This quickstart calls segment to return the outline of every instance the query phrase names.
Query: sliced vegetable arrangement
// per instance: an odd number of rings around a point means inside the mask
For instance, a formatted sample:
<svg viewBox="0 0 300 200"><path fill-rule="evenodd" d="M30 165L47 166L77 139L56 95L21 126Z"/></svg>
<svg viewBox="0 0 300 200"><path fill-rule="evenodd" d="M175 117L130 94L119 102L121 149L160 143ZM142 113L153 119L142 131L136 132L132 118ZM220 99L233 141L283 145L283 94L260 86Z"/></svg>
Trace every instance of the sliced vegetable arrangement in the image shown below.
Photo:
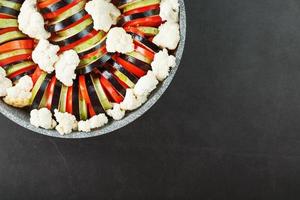
<svg viewBox="0 0 300 200"><path fill-rule="evenodd" d="M68 134L76 130L86 132L99 128L109 122L108 116L116 120L120 120L125 116L125 112L136 109L145 102L150 94L157 86L159 82L164 80L168 75L171 67L175 66L175 57L168 52L176 49L180 40L178 23L179 7L178 0L112 0L43 0L2 0L0 6L0 95L8 105L23 108L30 108L31 121L32 125L46 129L55 129L61 134Z"/></svg>

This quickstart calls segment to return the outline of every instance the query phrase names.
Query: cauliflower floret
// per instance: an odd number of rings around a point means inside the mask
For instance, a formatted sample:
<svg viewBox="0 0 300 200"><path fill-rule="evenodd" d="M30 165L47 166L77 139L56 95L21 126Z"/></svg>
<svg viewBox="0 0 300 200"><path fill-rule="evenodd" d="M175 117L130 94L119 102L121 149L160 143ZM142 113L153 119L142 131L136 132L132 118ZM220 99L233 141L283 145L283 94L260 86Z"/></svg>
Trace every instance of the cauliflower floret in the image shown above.
<svg viewBox="0 0 300 200"><path fill-rule="evenodd" d="M139 100L134 94L133 89L128 89L127 88L125 97L123 101L123 102L120 103L120 108L124 110L134 110L141 106L141 102Z"/></svg>
<svg viewBox="0 0 300 200"><path fill-rule="evenodd" d="M5 77L5 75L3 77L3 71L2 70L4 69L0 68L1 69L2 69L0 73L0 97L3 97L7 95L7 89L11 87L12 87L12 81L9 79ZM4 72L5 74L5 70Z"/></svg>
<svg viewBox="0 0 300 200"><path fill-rule="evenodd" d="M48 40L42 39L41 39L36 47L32 53L32 58L35 63L38 64L41 69L48 73L52 73L54 70L54 65L55 63L58 59L57 53L59 50L60 49L59 46L50 44Z"/></svg>
<svg viewBox="0 0 300 200"><path fill-rule="evenodd" d="M39 40L42 39L46 39L50 37L50 33L45 30L44 25L45 24L44 20L42 16L37 10L36 6L37 0L25 0L20 10L20 13L18 17L19 29L24 33L31 37Z"/></svg>
<svg viewBox="0 0 300 200"><path fill-rule="evenodd" d="M160 7L160 16L162 19L163 20L167 21L178 22L179 10L179 5L178 0L161 0Z"/></svg>
<svg viewBox="0 0 300 200"><path fill-rule="evenodd" d="M27 92L31 91L31 90L33 87L33 83L31 77L30 77L26 75L27 76L25 76L20 79L19 80L16 85L16 87L18 87L23 90Z"/></svg>
<svg viewBox="0 0 300 200"><path fill-rule="evenodd" d="M0 69L0 77L6 77L6 72L1 66Z"/></svg>
<svg viewBox="0 0 300 200"><path fill-rule="evenodd" d="M163 48L167 48L171 50L177 49L176 48L179 42L180 38L179 28L179 24L174 22L167 22L163 24L159 27L159 32L153 39L153 43Z"/></svg>
<svg viewBox="0 0 300 200"><path fill-rule="evenodd" d="M70 50L64 52L60 55L58 60L55 64L56 78L61 81L64 85L69 86L69 87L73 85L73 79L77 78L76 77L75 70L78 65L80 61L79 57L75 51L74 50Z"/></svg>
<svg viewBox="0 0 300 200"><path fill-rule="evenodd" d="M90 119L89 118L91 129L99 128L103 126L108 123L108 119L106 115L102 113L94 116Z"/></svg>
<svg viewBox="0 0 300 200"><path fill-rule="evenodd" d="M85 7L85 10L92 16L94 24L94 29L98 30L102 30L106 32L111 28L111 26L116 24L117 23L117 19L121 14L119 10L111 3L108 3L111 1L99 0L92 0L87 3Z"/></svg>
<svg viewBox="0 0 300 200"><path fill-rule="evenodd" d="M114 52L125 53L132 52L134 49L133 39L132 39L131 35L126 33L126 32L123 28L115 27L116 28L112 28L107 35L106 44L106 48L108 52Z"/></svg>
<svg viewBox="0 0 300 200"><path fill-rule="evenodd" d="M157 81L156 77L152 71L148 71L148 73L144 76L139 79L134 88L134 94L138 97L147 97L156 87L158 83L158 79Z"/></svg>
<svg viewBox="0 0 300 200"><path fill-rule="evenodd" d="M78 131L83 132L90 132L91 130L91 128L89 120L85 121L79 121L78 124Z"/></svg>
<svg viewBox="0 0 300 200"><path fill-rule="evenodd" d="M165 49L162 50L155 54L153 62L151 64L153 73L154 73L156 77L159 81L163 81L169 74L169 69L170 67L174 67L176 63L176 58L172 55L169 56L168 51Z"/></svg>
<svg viewBox="0 0 300 200"><path fill-rule="evenodd" d="M58 126L57 124L56 129L61 135L70 134L73 130L77 130L78 124L76 120L75 116L69 113L63 113L59 112L57 109L54 111L55 115L54 113L57 123L58 121Z"/></svg>
<svg viewBox="0 0 300 200"><path fill-rule="evenodd" d="M9 105L20 108L28 106L30 103L30 101L32 94L30 91L32 89L33 85L32 79L28 76L23 76L14 87L11 87L7 89L7 95L3 100Z"/></svg>
<svg viewBox="0 0 300 200"><path fill-rule="evenodd" d="M105 114L101 113L101 114L96 115L91 118L91 119L84 121L80 121L78 124L78 130L82 132L90 132L91 130L92 129L99 128L103 126L108 123L108 119Z"/></svg>
<svg viewBox="0 0 300 200"><path fill-rule="evenodd" d="M113 118L115 120L121 120L125 115L125 110L123 110L120 108L120 104L115 103L114 105L113 103L113 109L111 109L107 110L107 114Z"/></svg>
<svg viewBox="0 0 300 200"><path fill-rule="evenodd" d="M53 119L52 118L52 113L47 108L43 108L39 110L35 109L30 112L30 123L36 127L38 128L40 127L46 129L54 129L57 124L55 120Z"/></svg>

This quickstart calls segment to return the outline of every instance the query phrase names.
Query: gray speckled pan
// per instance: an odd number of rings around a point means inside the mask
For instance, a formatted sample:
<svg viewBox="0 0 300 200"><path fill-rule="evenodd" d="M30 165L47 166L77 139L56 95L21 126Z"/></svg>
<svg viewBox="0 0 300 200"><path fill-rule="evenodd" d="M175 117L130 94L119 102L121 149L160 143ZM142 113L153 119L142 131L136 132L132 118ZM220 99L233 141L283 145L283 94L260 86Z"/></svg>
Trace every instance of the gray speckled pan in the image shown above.
<svg viewBox="0 0 300 200"><path fill-rule="evenodd" d="M68 138L84 138L98 136L104 134L109 133L125 126L132 122L141 116L155 104L165 91L168 87L174 77L179 65L183 52L185 43L186 31L186 16L185 9L184 0L179 0L180 4L180 30L181 38L179 46L176 52L176 67L174 67L170 73L169 77L159 85L157 89L153 92L148 101L142 106L138 109L134 111L126 113L126 117L119 121L112 121L107 125L100 129L97 129L89 133L85 133L75 132L69 135L61 136L57 131L53 130L47 130L36 128L30 124L29 120L30 116L28 111L18 109L11 107L0 101L0 112L5 116L16 123L23 127L35 132L49 136L55 137Z"/></svg>

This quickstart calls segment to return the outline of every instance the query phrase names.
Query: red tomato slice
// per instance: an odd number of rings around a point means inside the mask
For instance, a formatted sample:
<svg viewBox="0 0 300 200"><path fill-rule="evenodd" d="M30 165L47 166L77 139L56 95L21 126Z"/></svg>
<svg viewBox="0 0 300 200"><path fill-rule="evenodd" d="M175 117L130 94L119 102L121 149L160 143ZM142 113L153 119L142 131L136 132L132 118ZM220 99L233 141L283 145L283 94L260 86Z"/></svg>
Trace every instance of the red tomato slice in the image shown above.
<svg viewBox="0 0 300 200"><path fill-rule="evenodd" d="M137 76L137 77L141 77L145 75L146 73L146 72L139 68L135 65L119 57L115 59L117 60L116 61L126 69L130 72Z"/></svg>
<svg viewBox="0 0 300 200"><path fill-rule="evenodd" d="M87 89L86 84L85 77L84 75L80 75L79 78L79 85L80 91L82 95L82 96L85 100L87 104L90 104L91 103Z"/></svg>
<svg viewBox="0 0 300 200"><path fill-rule="evenodd" d="M144 33L135 27L127 26L129 27L126 27L124 28L126 32L134 33L143 37L145 37Z"/></svg>
<svg viewBox="0 0 300 200"><path fill-rule="evenodd" d="M66 6L63 7L59 9L55 12L48 13L42 16L46 19L51 19L56 17L62 13L66 11L74 6L79 2L82 0L74 0L74 1Z"/></svg>
<svg viewBox="0 0 300 200"><path fill-rule="evenodd" d="M37 66L36 65L32 65L32 66L27 67L16 72L8 76L9 79L11 79L23 73L31 70L36 68Z"/></svg>
<svg viewBox="0 0 300 200"><path fill-rule="evenodd" d="M47 0L43 1L38 4L38 8L41 9L47 7L60 1L61 0Z"/></svg>
<svg viewBox="0 0 300 200"><path fill-rule="evenodd" d="M122 102L124 98L119 94L107 79L101 75L100 80L100 82L104 89L115 102L120 103Z"/></svg>
<svg viewBox="0 0 300 200"><path fill-rule="evenodd" d="M135 43L135 50L140 53L144 55L146 57L152 60L154 59L154 55L155 55L154 53L144 48L140 45L137 43Z"/></svg>
<svg viewBox="0 0 300 200"><path fill-rule="evenodd" d="M87 104L90 117L92 117L96 115L96 111L95 113L94 109L91 104Z"/></svg>
<svg viewBox="0 0 300 200"><path fill-rule="evenodd" d="M8 65L9 64L19 61L29 59L31 58L31 54L23 54L25 55L20 55L11 57L6 59L0 60L0 66Z"/></svg>
<svg viewBox="0 0 300 200"><path fill-rule="evenodd" d="M143 18L133 20L126 23L124 25L125 28L131 26L145 26L158 27L162 24L162 20L160 16L153 16L149 17Z"/></svg>
<svg viewBox="0 0 300 200"><path fill-rule="evenodd" d="M15 17L3 14L0 14L0 18L3 19L11 19L15 18Z"/></svg>
<svg viewBox="0 0 300 200"><path fill-rule="evenodd" d="M33 49L34 45L34 41L30 39L28 40L19 40L8 42L0 46L0 53L16 50L21 49Z"/></svg>
<svg viewBox="0 0 300 200"><path fill-rule="evenodd" d="M38 66L32 76L32 79L34 85L36 82L43 72Z"/></svg>
<svg viewBox="0 0 300 200"><path fill-rule="evenodd" d="M152 42L154 37L150 37L150 38L147 39Z"/></svg>
<svg viewBox="0 0 300 200"><path fill-rule="evenodd" d="M125 16L134 14L149 11L147 10L151 10L156 9L160 7L160 4L157 4L153 5L142 7L128 11L122 14Z"/></svg>
<svg viewBox="0 0 300 200"><path fill-rule="evenodd" d="M47 92L46 90L47 94L46 92L47 98L46 107L50 110L52 105L52 101L54 93L55 85L57 80L55 76L53 76L47 88Z"/></svg>
<svg viewBox="0 0 300 200"><path fill-rule="evenodd" d="M97 33L98 35L98 31L94 30L86 36L75 42L66 46L62 47L61 46L60 52L66 51L72 49L82 43L90 39L96 35Z"/></svg>
<svg viewBox="0 0 300 200"><path fill-rule="evenodd" d="M19 29L15 27L11 27L9 28L5 28L1 30L0 31L0 35L3 34L8 33L6 32L16 31Z"/></svg>
<svg viewBox="0 0 300 200"><path fill-rule="evenodd" d="M66 111L71 114L73 114L73 107L72 103L73 95L73 86L72 86L68 88L67 97L67 102Z"/></svg>

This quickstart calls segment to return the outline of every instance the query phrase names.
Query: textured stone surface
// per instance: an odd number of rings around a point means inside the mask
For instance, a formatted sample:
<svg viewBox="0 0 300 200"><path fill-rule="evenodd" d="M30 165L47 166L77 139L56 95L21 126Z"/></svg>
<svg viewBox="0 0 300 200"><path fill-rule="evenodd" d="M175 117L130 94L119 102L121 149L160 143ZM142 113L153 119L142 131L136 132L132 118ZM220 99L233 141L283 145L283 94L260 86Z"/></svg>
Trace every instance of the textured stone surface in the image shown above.
<svg viewBox="0 0 300 200"><path fill-rule="evenodd" d="M135 120L141 116L155 104L168 87L176 73L177 69L178 69L183 52L185 43L186 31L186 16L185 9L184 0L180 0L180 29L181 39L178 47L176 53L176 67L172 68L172 69L168 78L162 82L149 98L147 102L137 110L127 113L123 119L119 121L115 121L111 120L109 124L104 127L100 129L96 129L89 133L85 133L75 132L71 134L63 136L59 135L58 131L52 130L48 130L36 128L30 124L29 119L30 118L28 110L21 110L13 108L0 101L0 112L5 116L16 123L23 127L38 133L46 135L55 137L72 138L81 138L92 137L108 133L123 127L127 125Z"/></svg>

